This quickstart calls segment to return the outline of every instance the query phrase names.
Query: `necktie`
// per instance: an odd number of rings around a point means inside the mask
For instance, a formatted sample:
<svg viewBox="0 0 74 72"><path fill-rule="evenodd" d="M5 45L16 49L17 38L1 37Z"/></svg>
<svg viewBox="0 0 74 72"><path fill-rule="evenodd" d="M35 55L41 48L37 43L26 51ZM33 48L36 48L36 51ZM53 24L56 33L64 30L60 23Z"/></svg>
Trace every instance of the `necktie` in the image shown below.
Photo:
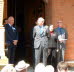
<svg viewBox="0 0 74 72"><path fill-rule="evenodd" d="M58 28L59 30L59 32L62 36L62 28Z"/></svg>
<svg viewBox="0 0 74 72"><path fill-rule="evenodd" d="M43 34L43 26L40 26L40 35L42 38Z"/></svg>

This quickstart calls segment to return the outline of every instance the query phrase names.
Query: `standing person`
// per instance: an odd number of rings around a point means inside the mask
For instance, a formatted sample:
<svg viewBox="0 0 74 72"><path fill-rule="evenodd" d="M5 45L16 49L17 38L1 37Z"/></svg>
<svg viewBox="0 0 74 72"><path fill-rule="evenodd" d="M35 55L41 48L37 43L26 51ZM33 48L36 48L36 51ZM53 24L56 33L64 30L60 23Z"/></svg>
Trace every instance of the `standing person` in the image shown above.
<svg viewBox="0 0 74 72"><path fill-rule="evenodd" d="M4 19L3 20L3 27L6 25L4 24L8 24L8 19L6 18ZM6 42L5 44L5 54L7 57L7 52L8 48Z"/></svg>
<svg viewBox="0 0 74 72"><path fill-rule="evenodd" d="M44 64L46 65L47 61L47 54L48 50L47 52L48 48L48 33L47 29L48 31L48 26L44 26L44 18L40 17L39 17L37 21L37 25L35 27L34 25L33 34L34 42L35 56L35 67L39 62L40 64L40 59L42 59Z"/></svg>
<svg viewBox="0 0 74 72"><path fill-rule="evenodd" d="M57 34L58 33L54 32L54 28L53 25L50 25L49 28L49 33L50 35L48 39L48 43L49 47L48 52L49 56L48 57L48 62L50 59L50 63L55 67L56 67L56 56L57 52L56 54L57 46L57 37L58 39Z"/></svg>
<svg viewBox="0 0 74 72"><path fill-rule="evenodd" d="M4 25L8 23L8 19L6 17L3 21L3 25Z"/></svg>
<svg viewBox="0 0 74 72"><path fill-rule="evenodd" d="M68 38L68 34L66 29L64 28L63 27L63 22L62 21L58 21L57 23L58 27L55 29L55 33L56 31L58 35L58 53L59 53L57 57L59 63L59 61L64 61L64 56L66 45L65 47L66 41Z"/></svg>
<svg viewBox="0 0 74 72"><path fill-rule="evenodd" d="M18 36L17 31L15 27L13 27L14 23L14 17L10 16L8 19L8 24L6 24L4 25L5 29L6 44L8 45L8 51L9 63L14 64L15 51L16 46L18 41Z"/></svg>

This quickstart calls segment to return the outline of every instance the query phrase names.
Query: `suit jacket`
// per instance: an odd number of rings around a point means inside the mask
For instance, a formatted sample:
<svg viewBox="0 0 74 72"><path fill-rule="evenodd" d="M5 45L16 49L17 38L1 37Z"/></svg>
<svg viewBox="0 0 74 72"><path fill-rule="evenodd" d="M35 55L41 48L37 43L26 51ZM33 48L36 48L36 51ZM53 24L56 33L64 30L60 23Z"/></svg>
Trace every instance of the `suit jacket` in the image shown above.
<svg viewBox="0 0 74 72"><path fill-rule="evenodd" d="M68 33L66 29L65 28L61 28L61 33L58 27L57 29L56 27L55 32L56 32L58 36L64 35L64 39L68 39ZM61 44L60 41L58 41L57 46L58 49L60 46L61 45L62 49L65 49L66 47L66 43L65 45L66 41L64 40ZM59 39L59 38L58 37L58 39Z"/></svg>
<svg viewBox="0 0 74 72"><path fill-rule="evenodd" d="M61 35L62 32L63 35L65 32L65 39L68 39L68 33L66 29L65 28L61 28L61 33L60 33L59 29L57 27L54 31L59 35L57 36Z"/></svg>
<svg viewBox="0 0 74 72"><path fill-rule="evenodd" d="M43 26L43 30L42 37L40 35L40 27L38 25L34 27L33 32L34 44L34 48L38 48L41 44L44 48L48 48L48 34L49 36L48 31L48 26Z"/></svg>
<svg viewBox="0 0 74 72"><path fill-rule="evenodd" d="M4 25L5 29L5 33L6 43L10 44L13 43L13 40L18 40L18 34L16 28L13 29L12 26L8 25L10 24L6 24Z"/></svg>

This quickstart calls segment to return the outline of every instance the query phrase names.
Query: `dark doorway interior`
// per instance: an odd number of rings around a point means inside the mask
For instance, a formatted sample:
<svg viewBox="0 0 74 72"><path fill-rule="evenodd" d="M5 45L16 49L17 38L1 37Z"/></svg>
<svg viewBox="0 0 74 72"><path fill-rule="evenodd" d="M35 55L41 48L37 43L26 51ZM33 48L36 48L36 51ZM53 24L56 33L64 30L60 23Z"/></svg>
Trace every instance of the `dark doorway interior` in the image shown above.
<svg viewBox="0 0 74 72"><path fill-rule="evenodd" d="M15 24L18 30L19 35L19 39L18 46L16 50L16 56L15 59L17 64L17 61L24 59L25 60L29 63L32 64L33 63L34 53L33 45L32 32L33 27L35 24L36 19L40 16L44 17L45 13L45 9L44 2L41 0L28 0L30 1L26 0L27 1L23 0L8 0L8 18L10 16L14 16L15 20Z"/></svg>

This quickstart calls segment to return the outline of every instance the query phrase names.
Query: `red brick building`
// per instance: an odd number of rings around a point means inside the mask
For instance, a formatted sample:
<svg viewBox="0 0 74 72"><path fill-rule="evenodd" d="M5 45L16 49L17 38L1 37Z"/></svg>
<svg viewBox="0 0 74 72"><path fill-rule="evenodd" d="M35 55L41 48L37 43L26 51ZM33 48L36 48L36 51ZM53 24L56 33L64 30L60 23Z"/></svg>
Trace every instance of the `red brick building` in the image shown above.
<svg viewBox="0 0 74 72"><path fill-rule="evenodd" d="M29 38L29 34L31 30L34 25L35 21L37 17L38 16L42 16L45 17L46 20L46 24L54 24L55 28L58 20L63 20L63 26L67 29L68 33L67 48L66 47L65 60L68 61L74 61L74 35L73 37L74 31L74 0L44 0L46 1L38 0L30 0L30 2L26 1L23 1L25 5L23 5L25 9L27 9L26 13L26 17L24 14L25 19L24 17L26 25L24 26L27 26L23 28L27 28L26 29L24 33L26 34L27 42ZM8 0L4 0L4 18L8 16L7 14L8 12L6 11L8 11L7 7L8 8L7 6ZM32 50L30 48L27 50ZM31 54L27 55L30 56L30 55ZM17 0L16 2L18 2ZM40 15L39 14L40 12Z"/></svg>

